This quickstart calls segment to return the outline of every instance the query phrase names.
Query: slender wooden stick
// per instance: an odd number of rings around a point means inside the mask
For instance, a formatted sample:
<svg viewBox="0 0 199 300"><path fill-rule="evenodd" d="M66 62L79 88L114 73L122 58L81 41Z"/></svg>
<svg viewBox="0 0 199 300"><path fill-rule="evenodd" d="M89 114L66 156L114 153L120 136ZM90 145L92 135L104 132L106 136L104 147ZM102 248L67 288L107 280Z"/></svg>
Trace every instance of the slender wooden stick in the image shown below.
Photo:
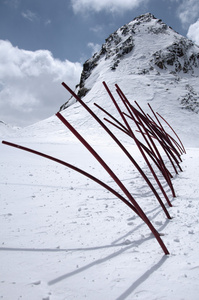
<svg viewBox="0 0 199 300"><path fill-rule="evenodd" d="M116 102L115 99L111 98L113 101L120 114L129 130L132 137L136 143L136 144L142 155L152 174L155 180L163 194L169 206L171 207L172 205L165 191L156 174L145 153L140 145L139 141L138 140L131 129L131 128ZM165 206L161 199L159 202L165 212L167 211ZM119 95L121 95L120 92L121 91L119 87L116 84L117 89L119 93ZM123 97L121 96L121 100ZM133 115L132 117L134 118Z"/></svg>
<svg viewBox="0 0 199 300"><path fill-rule="evenodd" d="M84 145L94 156L102 166L106 169L109 174L115 181L127 197L137 210L139 214L139 215L149 228L154 235L157 241L166 255L170 253L169 252L159 235L157 231L147 217L138 204L129 192L122 183L103 160L102 159L95 151L84 139L72 126L60 113L55 114L60 118L60 119L68 128ZM64 82L62 84L71 94L73 96L79 101L82 105L102 126L113 138L115 140L117 140L113 134L110 131L96 115L87 106Z"/></svg>
<svg viewBox="0 0 199 300"><path fill-rule="evenodd" d="M118 139L110 130L96 115L78 96L63 82L62 84L71 94L93 117L104 129L112 138L123 151L127 156L139 172L142 176L150 188L153 192L156 198L159 202L163 202L162 201L159 195L153 185L144 172L139 165L127 150L123 145ZM166 210L165 209L165 213L168 219L171 219L171 217L168 211ZM111 95L112 95L104 81L103 83L108 90L110 94Z"/></svg>
<svg viewBox="0 0 199 300"><path fill-rule="evenodd" d="M100 185L116 196L118 198L121 200L128 206L137 214L139 215L139 214L134 206L122 196L108 185L103 182L97 178L81 169L76 167L75 166L54 157L38 151L19 145L5 141L2 141L3 144L10 146L35 154L56 162L74 170L75 171L87 177Z"/></svg>

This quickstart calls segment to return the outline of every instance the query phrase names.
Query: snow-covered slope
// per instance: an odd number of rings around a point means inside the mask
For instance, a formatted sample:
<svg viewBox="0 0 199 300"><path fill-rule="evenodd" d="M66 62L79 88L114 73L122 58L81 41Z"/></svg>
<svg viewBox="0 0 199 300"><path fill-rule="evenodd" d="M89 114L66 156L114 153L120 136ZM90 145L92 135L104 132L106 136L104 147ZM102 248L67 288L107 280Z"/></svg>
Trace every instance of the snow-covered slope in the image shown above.
<svg viewBox="0 0 199 300"><path fill-rule="evenodd" d="M18 127L14 127L9 125L2 121L0 121L0 138L4 138L3 137L15 134L20 128Z"/></svg>
<svg viewBox="0 0 199 300"><path fill-rule="evenodd" d="M108 37L102 47L101 52L97 53L84 64L80 82L77 87L76 92L101 119L105 116L98 108L93 105L95 102L101 106L118 119L118 115L102 83L104 80L114 94L115 98L119 101L115 88L116 82L132 103L136 100L146 112L149 112L147 102L171 123L175 120L175 128L184 142L186 140L187 146L199 146L198 118L199 106L199 48L190 41L177 33L172 29L161 21L150 14L146 14L135 19L128 24L122 27ZM79 103L75 103L73 96L68 102L61 106L61 110L64 116L75 125L77 129L81 129L86 135L91 136L97 130L101 130ZM72 139L66 132L62 133L65 129L56 116L51 116L53 117L24 129L22 135L23 138L32 132L43 140L52 140L57 141L64 136L68 139ZM101 135L102 139L107 137ZM63 88L60 82L60 89ZM49 132L46 137L46 130Z"/></svg>
<svg viewBox="0 0 199 300"><path fill-rule="evenodd" d="M92 106L95 101L114 115L114 109L110 103L109 97L102 86L102 80L107 83L112 92L115 90L114 84L117 83L131 102L136 100L145 110L149 101L153 108L168 119L175 119L175 126L182 138L190 137L190 145L193 145L191 140L192 130L197 135L198 127L199 97L199 47L189 40L175 32L175 31L161 21L150 14L146 14L135 19L128 24L120 28L106 39L106 43L102 45L101 50L88 60L84 64L80 83L77 87L76 93L86 102ZM73 98L61 107L61 111L74 102ZM72 114L65 109L64 113L66 116ZM74 105L75 111L79 113L78 107ZM182 126L182 119L186 126ZM81 115L79 115L78 121L80 121ZM82 123L86 122L82 119Z"/></svg>
<svg viewBox="0 0 199 300"><path fill-rule="evenodd" d="M65 117L91 144L117 175L135 198L161 236L170 253L169 257L165 255L143 221L111 193L87 178L67 168L46 159L0 144L1 185L0 202L1 206L0 223L0 249L1 253L0 266L0 298L8 300L19 299L37 300L89 299L130 300L134 299L149 300L169 299L180 300L198 300L199 288L198 282L199 274L198 248L199 242L199 207L198 203L199 153L199 141L198 86L197 47L148 13L136 19L120 29L102 46L104 53L95 55L89 62L100 56L95 65L83 79L76 93L83 88L89 91L82 99L101 119L106 115L93 105L95 101L119 119L118 114L102 84L102 80L106 82L120 104L113 84L118 84L132 103L136 99L145 112L149 112L147 101L157 111L167 119L177 132L184 143L187 153L182 156L182 172L172 180L177 197L173 199L168 186L164 183L164 187L173 206L167 207L173 219L168 220L150 190L134 167L116 145L82 107L77 102L61 112ZM114 182L98 163L67 129L55 115L48 119L18 131L11 135L6 132L2 134L2 138L29 147L56 157L81 168L118 190ZM117 129L113 129L145 173L152 180L150 172L133 141ZM178 37L186 51L182 57L179 51L175 58L183 67L188 60L190 67L186 71L181 68L176 69L167 58L171 48L175 50ZM157 58L153 53L161 53L162 63ZM196 58L194 64L190 58L193 53ZM133 33L133 39L128 39ZM117 57L121 50L122 55Z"/></svg>
<svg viewBox="0 0 199 300"><path fill-rule="evenodd" d="M153 74L158 75L167 73L182 76L185 74L199 75L198 66L199 68L199 47L193 44L193 42L180 35L161 21L149 13L136 18L128 24L120 28L106 39L106 43L102 45L101 50L88 60L84 64L78 92L81 97L92 88L94 82L96 82L102 72L102 68L106 66L111 70L118 70L118 78L121 72L126 71L128 75L131 74Z"/></svg>

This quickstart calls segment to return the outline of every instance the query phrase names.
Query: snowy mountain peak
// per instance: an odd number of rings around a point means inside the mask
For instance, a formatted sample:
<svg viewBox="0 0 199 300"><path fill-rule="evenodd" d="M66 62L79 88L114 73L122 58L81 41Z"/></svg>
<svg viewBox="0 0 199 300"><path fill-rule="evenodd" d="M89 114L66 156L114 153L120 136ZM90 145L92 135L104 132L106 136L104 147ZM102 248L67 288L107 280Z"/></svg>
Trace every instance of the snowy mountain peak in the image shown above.
<svg viewBox="0 0 199 300"><path fill-rule="evenodd" d="M113 33L106 39L99 52L94 54L93 56L84 63L82 72L80 82L77 86L77 93L80 98L84 97L92 88L94 84L99 78L102 82L106 76L105 73L118 72L119 77L130 74L144 75L149 74L158 75L167 73L182 77L187 74L194 76L199 76L199 47L189 40L176 32L161 20L156 18L151 13L147 13L138 17L129 23L123 26ZM62 110L69 106L73 101L70 100L61 107Z"/></svg>
<svg viewBox="0 0 199 300"><path fill-rule="evenodd" d="M1 137L10 136L8 135L15 133L18 129L19 131L19 128L5 123L5 122L0 120L0 137Z"/></svg>

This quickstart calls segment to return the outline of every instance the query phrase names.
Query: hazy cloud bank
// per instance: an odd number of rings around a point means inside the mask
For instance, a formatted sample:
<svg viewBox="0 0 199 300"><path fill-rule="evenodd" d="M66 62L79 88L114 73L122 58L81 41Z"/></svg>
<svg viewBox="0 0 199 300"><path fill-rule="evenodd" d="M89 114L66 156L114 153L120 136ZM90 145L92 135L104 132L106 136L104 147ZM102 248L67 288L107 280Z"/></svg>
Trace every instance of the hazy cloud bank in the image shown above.
<svg viewBox="0 0 199 300"><path fill-rule="evenodd" d="M8 41L0 40L0 119L11 124L22 126L28 125L50 116L57 112L60 106L69 98L69 95L60 84L64 80L73 90L75 86L79 81L82 68L80 63L74 63L67 60L63 61L53 58L52 54L48 50L28 51L11 46L13 45Z"/></svg>

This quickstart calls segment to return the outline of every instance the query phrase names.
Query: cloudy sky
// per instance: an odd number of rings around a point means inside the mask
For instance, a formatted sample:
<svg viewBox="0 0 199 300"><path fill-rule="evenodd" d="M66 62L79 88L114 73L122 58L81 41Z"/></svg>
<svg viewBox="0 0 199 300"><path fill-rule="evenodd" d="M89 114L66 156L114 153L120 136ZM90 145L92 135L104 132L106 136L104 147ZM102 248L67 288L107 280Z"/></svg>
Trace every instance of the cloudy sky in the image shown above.
<svg viewBox="0 0 199 300"><path fill-rule="evenodd" d="M110 34L139 15L150 12L156 17L161 19L179 33L188 37L199 44L199 9L198 0L97 0L0 0L0 121L13 125L26 126L55 114L63 103L70 97L61 85L64 80L72 89L79 81L83 63L97 51L101 45Z"/></svg>

